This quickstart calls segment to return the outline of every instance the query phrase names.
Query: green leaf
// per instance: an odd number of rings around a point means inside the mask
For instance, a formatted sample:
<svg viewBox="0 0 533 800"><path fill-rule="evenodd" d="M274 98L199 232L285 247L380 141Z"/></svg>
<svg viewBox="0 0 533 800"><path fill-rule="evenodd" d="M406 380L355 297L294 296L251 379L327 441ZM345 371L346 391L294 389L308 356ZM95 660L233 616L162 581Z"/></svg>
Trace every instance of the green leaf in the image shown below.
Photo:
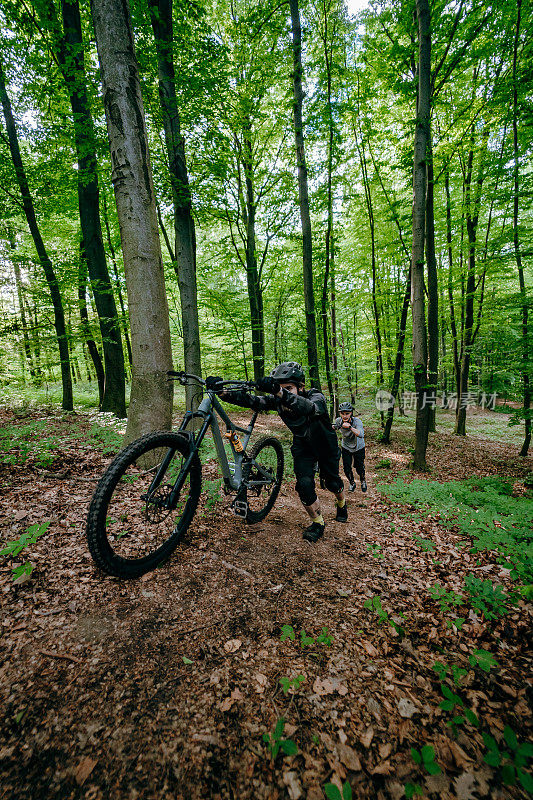
<svg viewBox="0 0 533 800"><path fill-rule="evenodd" d="M440 703L439 706L442 710L448 711L452 711L456 705L454 701L449 700L445 700Z"/></svg>
<svg viewBox="0 0 533 800"><path fill-rule="evenodd" d="M295 634L293 626L288 624L284 624L281 629L281 641L288 639L294 642L295 638Z"/></svg>
<svg viewBox="0 0 533 800"><path fill-rule="evenodd" d="M489 673L491 668L498 665L497 661L490 652L482 649L473 650L473 654L469 657L469 661L472 666L478 666L485 672Z"/></svg>
<svg viewBox="0 0 533 800"><path fill-rule="evenodd" d="M348 781L344 781L346 782L343 785L342 796L343 800L352 800L352 790L350 785Z"/></svg>
<svg viewBox="0 0 533 800"><path fill-rule="evenodd" d="M324 792L328 800L343 800L340 792L337 786L331 783L324 784Z"/></svg>
<svg viewBox="0 0 533 800"><path fill-rule="evenodd" d="M193 661L187 657L183 655L182 660L185 665L189 665L193 664Z"/></svg>
<svg viewBox="0 0 533 800"><path fill-rule="evenodd" d="M528 773L522 769L518 769L517 772L519 781L522 786L528 793L533 794L533 778L530 773Z"/></svg>
<svg viewBox="0 0 533 800"><path fill-rule="evenodd" d="M414 748L411 748L411 754L413 759L416 764L420 765L422 762L422 757L418 750Z"/></svg>
<svg viewBox="0 0 533 800"><path fill-rule="evenodd" d="M509 726L505 726L503 733L503 736L506 743L512 750L516 750L518 746L518 743L516 735L513 730Z"/></svg>
<svg viewBox="0 0 533 800"><path fill-rule="evenodd" d="M286 740L282 740L280 743L281 748L286 755L296 755L298 751L297 745L293 740L288 739Z"/></svg>
<svg viewBox="0 0 533 800"><path fill-rule="evenodd" d="M421 754L424 764L428 762L432 762L435 757L435 752L434 748L430 745L424 745L421 749Z"/></svg>
<svg viewBox="0 0 533 800"><path fill-rule="evenodd" d="M274 738L279 740L283 732L285 724L285 719L284 717L280 717L277 722L274 730L273 737Z"/></svg>
<svg viewBox="0 0 533 800"><path fill-rule="evenodd" d="M455 700L456 696L446 684L441 684L441 690L444 697L450 700L456 701Z"/></svg>
<svg viewBox="0 0 533 800"><path fill-rule="evenodd" d="M474 712L467 708L465 708L464 711L465 716L470 723L476 727L480 726L479 725L479 720L477 717Z"/></svg>
<svg viewBox="0 0 533 800"><path fill-rule="evenodd" d="M270 744L271 740L271 738L269 734L268 733L264 733L262 736L262 739L265 743Z"/></svg>
<svg viewBox="0 0 533 800"><path fill-rule="evenodd" d="M496 767L500 766L501 758L499 751L489 750L484 757L484 761L491 766Z"/></svg>
<svg viewBox="0 0 533 800"><path fill-rule="evenodd" d="M517 754L530 758L533 758L533 744L529 742L520 745L517 750Z"/></svg>
<svg viewBox="0 0 533 800"><path fill-rule="evenodd" d="M430 762L432 763L425 763L425 767L429 774L431 775L435 775L441 773L441 769L439 765L435 762Z"/></svg>
<svg viewBox="0 0 533 800"><path fill-rule="evenodd" d="M495 739L490 735L486 733L482 733L482 737L485 744L489 750L493 750L499 752L499 749Z"/></svg>
<svg viewBox="0 0 533 800"><path fill-rule="evenodd" d="M516 775L514 766L510 764L505 764L501 770L501 777L503 782L507 785L514 786L516 782Z"/></svg>

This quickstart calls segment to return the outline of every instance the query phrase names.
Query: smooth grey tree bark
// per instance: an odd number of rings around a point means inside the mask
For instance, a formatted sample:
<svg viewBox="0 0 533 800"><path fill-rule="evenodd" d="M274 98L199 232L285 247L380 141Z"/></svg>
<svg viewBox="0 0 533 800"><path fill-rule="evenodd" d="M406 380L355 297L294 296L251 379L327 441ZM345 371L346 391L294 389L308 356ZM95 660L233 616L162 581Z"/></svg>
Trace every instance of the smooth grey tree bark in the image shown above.
<svg viewBox="0 0 533 800"><path fill-rule="evenodd" d="M153 429L170 429L172 414L172 384L167 381L167 370L172 369L172 360L168 305L165 285L154 192L143 105L128 1L92 0L91 6L102 78L103 94L111 156L112 174L125 268L132 342L132 381L126 440L130 441Z"/></svg>
<svg viewBox="0 0 533 800"><path fill-rule="evenodd" d="M531 402L532 398L530 374L529 347L528 300L523 267L519 233L519 159L518 136L518 100L517 71L518 51L521 21L521 0L517 0L517 15L513 51L513 176L514 189L513 206L513 240L515 256L517 266L522 307L522 370L523 388L524 440L519 455L527 457L532 436Z"/></svg>
<svg viewBox="0 0 533 800"><path fill-rule="evenodd" d="M427 163L430 129L431 32L430 27L430 12L428 0L416 0L419 51L417 108L414 144L412 234L411 275L411 300L413 324L413 337L412 352L417 406L415 428L415 450L413 464L415 469L425 470L429 423L429 405L425 402L427 389L427 359L428 355L424 289L424 257Z"/></svg>

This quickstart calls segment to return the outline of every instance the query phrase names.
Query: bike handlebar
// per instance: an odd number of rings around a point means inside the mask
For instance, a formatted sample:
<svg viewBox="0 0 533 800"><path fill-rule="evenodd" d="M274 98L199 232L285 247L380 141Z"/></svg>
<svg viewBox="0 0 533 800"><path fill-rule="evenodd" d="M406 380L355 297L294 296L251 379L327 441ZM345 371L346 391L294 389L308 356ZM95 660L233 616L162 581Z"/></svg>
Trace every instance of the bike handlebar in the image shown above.
<svg viewBox="0 0 533 800"><path fill-rule="evenodd" d="M186 385L190 379L194 380L205 387L206 381L199 376L181 371L169 370L167 374L169 380L178 380L181 385ZM255 382L236 379L232 380L222 381L218 382L220 386L233 386L241 388L247 388L252 389L256 388Z"/></svg>

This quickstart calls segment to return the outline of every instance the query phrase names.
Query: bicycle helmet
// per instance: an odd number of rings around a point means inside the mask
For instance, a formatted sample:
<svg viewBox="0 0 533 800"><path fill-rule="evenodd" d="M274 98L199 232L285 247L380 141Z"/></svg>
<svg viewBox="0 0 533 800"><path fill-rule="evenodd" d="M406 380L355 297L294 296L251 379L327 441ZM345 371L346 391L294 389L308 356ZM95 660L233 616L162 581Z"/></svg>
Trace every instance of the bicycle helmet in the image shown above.
<svg viewBox="0 0 533 800"><path fill-rule="evenodd" d="M343 402L339 404L339 412L353 412L353 406L350 402L346 401Z"/></svg>
<svg viewBox="0 0 533 800"><path fill-rule="evenodd" d="M292 361L288 362L283 362L274 368L271 373L271 377L280 382L288 382L292 381L296 383L305 383L305 375L301 365L299 363Z"/></svg>

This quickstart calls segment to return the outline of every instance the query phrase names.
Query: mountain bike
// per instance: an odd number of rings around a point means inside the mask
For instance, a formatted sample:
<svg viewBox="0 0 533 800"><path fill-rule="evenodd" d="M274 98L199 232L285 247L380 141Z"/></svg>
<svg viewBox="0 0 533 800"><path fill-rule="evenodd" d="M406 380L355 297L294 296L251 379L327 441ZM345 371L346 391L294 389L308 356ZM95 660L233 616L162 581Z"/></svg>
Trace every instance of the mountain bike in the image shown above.
<svg viewBox="0 0 533 800"><path fill-rule="evenodd" d="M284 453L280 441L272 436L264 436L249 448L250 440L258 414L254 412L246 429L234 424L224 409L215 391L207 388L197 411L185 413L178 431L160 431L147 434L125 447L115 458L99 481L90 505L86 530L89 549L95 563L109 575L126 578L137 577L155 568L173 552L189 527L196 511L202 489L202 467L198 451L207 432L211 430L223 479L223 488L226 493L235 495L232 505L233 512L251 525L263 520L274 506L283 479ZM193 380L205 388L205 381L190 373L170 371L168 377L185 385ZM254 390L254 382L232 380L220 382L216 388ZM224 436L231 447L229 459L218 421L219 416L225 426ZM244 434L242 442L238 433Z"/></svg>

